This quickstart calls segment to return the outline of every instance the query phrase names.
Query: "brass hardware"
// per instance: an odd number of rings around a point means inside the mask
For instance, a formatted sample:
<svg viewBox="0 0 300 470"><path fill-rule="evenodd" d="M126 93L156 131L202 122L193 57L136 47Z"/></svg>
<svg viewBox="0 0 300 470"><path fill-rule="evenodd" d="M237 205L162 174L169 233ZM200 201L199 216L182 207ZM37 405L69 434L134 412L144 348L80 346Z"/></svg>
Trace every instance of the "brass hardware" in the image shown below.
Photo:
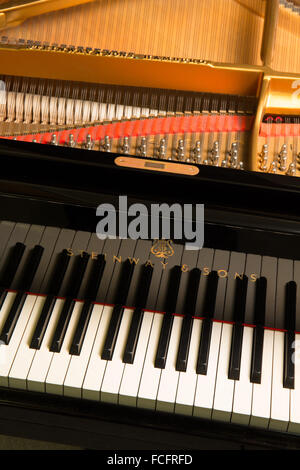
<svg viewBox="0 0 300 470"><path fill-rule="evenodd" d="M25 0L22 2L7 1L9 2L0 5L0 30L5 28L17 26L26 20L26 19L46 13L90 2L94 0L34 0L36 1L29 0Z"/></svg>
<svg viewBox="0 0 300 470"><path fill-rule="evenodd" d="M164 161L159 161L148 159L142 159L130 157L126 157L121 156L115 158L115 164L119 166L138 169L157 171L168 173L173 173L194 176L199 173L199 168L193 165L185 165L181 163L176 163Z"/></svg>
<svg viewBox="0 0 300 470"><path fill-rule="evenodd" d="M270 67L272 63L275 41L276 33L276 29L278 21L279 7L279 0L268 0L266 4L265 17L263 35L261 49L261 58L265 66Z"/></svg>

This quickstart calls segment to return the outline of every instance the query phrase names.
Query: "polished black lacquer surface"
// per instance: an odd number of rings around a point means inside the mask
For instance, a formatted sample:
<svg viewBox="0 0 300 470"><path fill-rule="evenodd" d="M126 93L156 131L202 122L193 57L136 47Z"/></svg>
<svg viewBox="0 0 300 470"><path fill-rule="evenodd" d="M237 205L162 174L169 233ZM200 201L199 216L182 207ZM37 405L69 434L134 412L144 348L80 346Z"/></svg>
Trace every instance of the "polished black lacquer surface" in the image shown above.
<svg viewBox="0 0 300 470"><path fill-rule="evenodd" d="M115 154L11 141L0 140L1 173L0 178L0 219L95 232L97 220L95 208L102 202L109 202L118 207L118 195L128 195L128 203L143 202L148 208L151 203L205 203L205 246L209 247L285 258L300 259L300 182L297 178L203 166L199 166L199 173L196 177L117 167L114 162ZM279 448L300 448L299 437L236 426L203 421L198 419L122 407L40 394L2 389L0 393L0 420L2 432L28 437L57 441L91 448L118 449L140 449ZM82 321L73 355L80 346L81 333L86 327L89 316L88 311ZM201 364L205 373L205 359L210 344L202 344ZM210 330L211 312L206 312L206 327ZM187 328L184 349L188 348L190 333ZM254 373L259 374L259 361L254 360ZM234 349L239 349L240 340L235 342ZM260 324L261 315L257 314L257 324ZM259 340L257 340L257 356L259 356ZM184 350L181 361L184 369ZM236 336L241 337L241 332L237 331ZM43 323L48 319L46 314Z"/></svg>
<svg viewBox="0 0 300 470"><path fill-rule="evenodd" d="M118 209L118 195L128 195L128 205L134 202L142 202L148 207L154 202L205 204L205 246L296 259L300 259L299 243L300 239L300 182L298 178L199 165L199 174L195 176L187 176L146 170L130 169L117 166L114 162L116 154L5 140L1 140L0 145L1 170L0 185L2 219L15 220L16 215L19 221L66 227L94 231L97 223L95 209L101 202L110 202Z"/></svg>

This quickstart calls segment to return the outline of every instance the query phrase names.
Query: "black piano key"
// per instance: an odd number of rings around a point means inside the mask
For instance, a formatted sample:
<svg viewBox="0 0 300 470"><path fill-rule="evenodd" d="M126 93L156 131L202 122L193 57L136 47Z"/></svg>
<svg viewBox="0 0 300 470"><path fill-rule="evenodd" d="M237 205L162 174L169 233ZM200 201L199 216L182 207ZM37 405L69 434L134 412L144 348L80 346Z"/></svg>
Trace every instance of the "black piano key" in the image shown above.
<svg viewBox="0 0 300 470"><path fill-rule="evenodd" d="M90 319L94 305L95 300L103 274L106 262L104 255L99 255L97 259L92 263L94 263L91 271L86 289L84 296L85 300L80 316L73 338L72 343L70 349L70 354L79 355L81 351L86 332Z"/></svg>
<svg viewBox="0 0 300 470"><path fill-rule="evenodd" d="M125 305L126 303L129 290L132 278L135 265L135 263L134 262L130 262L130 260L126 260L124 263L120 277L120 280L114 301L115 306L116 305Z"/></svg>
<svg viewBox="0 0 300 470"><path fill-rule="evenodd" d="M27 293L30 289L32 282L41 259L44 249L40 245L36 245L31 252L28 259L18 286L18 291L7 317L1 332L0 339L7 345L8 345L25 302L26 301Z"/></svg>
<svg viewBox="0 0 300 470"><path fill-rule="evenodd" d="M155 361L154 365L158 368L165 368L170 339L174 316L172 315L175 313L178 294L181 276L182 273L181 266L174 266L170 273L170 277L168 285L167 295L165 303L165 313L163 319Z"/></svg>
<svg viewBox="0 0 300 470"><path fill-rule="evenodd" d="M153 267L150 265L144 265L137 289L137 293L135 301L135 309L132 318L128 336L124 352L123 362L131 364L134 362L135 354L141 327L144 315L143 309L145 308L147 301L151 282L153 273Z"/></svg>
<svg viewBox="0 0 300 470"><path fill-rule="evenodd" d="M127 340L123 358L123 363L133 364L139 336L144 314L143 310L140 308L135 308L133 314L130 328Z"/></svg>
<svg viewBox="0 0 300 470"><path fill-rule="evenodd" d="M200 280L201 274L201 269L195 268L190 272L186 295L184 311L185 311L185 316L183 320L179 345L176 363L176 371L186 371L189 352L190 342L192 332L193 322L193 318L192 318L195 314L196 304Z"/></svg>
<svg viewBox="0 0 300 470"><path fill-rule="evenodd" d="M176 371L186 372L189 350L191 337L193 325L193 318L187 314L183 319L181 331L180 341L178 351L176 363Z"/></svg>
<svg viewBox="0 0 300 470"><path fill-rule="evenodd" d="M155 361L155 367L163 369L165 368L169 344L174 317L171 313L168 312L164 314L160 335Z"/></svg>
<svg viewBox="0 0 300 470"><path fill-rule="evenodd" d="M77 296L87 265L89 258L89 254L83 251L83 254L78 257L69 281L68 285L66 298L61 312L59 318L52 340L50 348L50 351L55 352L60 352L66 332L71 316L75 303L75 299Z"/></svg>
<svg viewBox="0 0 300 470"><path fill-rule="evenodd" d="M294 389L295 374L295 370L294 363L292 357L294 350L295 333L296 317L297 286L295 282L291 281L286 284L285 297L285 310L284 314L285 320L285 329L286 329L284 341L284 358L283 381L283 387L285 388Z"/></svg>
<svg viewBox="0 0 300 470"><path fill-rule="evenodd" d="M229 367L228 378L234 380L239 380L240 374L240 369L242 349L243 335L244 327L243 325L245 316L246 300L248 281L248 277L244 275L242 279L238 278L236 280L234 307L233 317L234 323L232 331L232 337L230 357Z"/></svg>
<svg viewBox="0 0 300 470"><path fill-rule="evenodd" d="M208 278L207 283L207 287L205 297L203 313L204 319L202 324L201 335L197 360L196 373L199 374L206 375L207 371L209 355L211 338L213 322L212 320L214 316L216 298L217 294L218 284L219 277L216 271L211 271Z"/></svg>
<svg viewBox="0 0 300 470"><path fill-rule="evenodd" d="M254 383L261 383L262 365L264 335L265 312L266 308L267 280L265 277L260 277L256 282L255 304L254 313L254 319L255 327L253 335L252 356L251 366L250 381Z"/></svg>
<svg viewBox="0 0 300 470"><path fill-rule="evenodd" d="M230 359L228 378L234 380L239 380L240 374L240 368L242 348L243 335L243 331L244 327L241 323L237 323L233 325L231 346Z"/></svg>
<svg viewBox="0 0 300 470"><path fill-rule="evenodd" d="M114 306L109 326L101 356L102 359L107 360L111 360L113 355L123 314L132 277L135 265L128 260L126 260L123 265L117 290L115 300L115 306Z"/></svg>
<svg viewBox="0 0 300 470"><path fill-rule="evenodd" d="M252 357L251 366L251 371L250 380L251 382L261 384L262 366L263 347L264 337L264 328L260 325L255 327L253 335Z"/></svg>
<svg viewBox="0 0 300 470"><path fill-rule="evenodd" d="M90 301L94 302L96 299L97 294L103 275L104 269L106 264L105 255L101 254L102 255L98 255L97 259L93 261L93 264L91 272L89 278L85 293L84 294L84 299Z"/></svg>
<svg viewBox="0 0 300 470"><path fill-rule="evenodd" d="M50 352L60 352L69 322L75 305L75 300L71 298L66 298L64 302L62 310L60 314L57 326L54 333L50 348Z"/></svg>
<svg viewBox="0 0 300 470"><path fill-rule="evenodd" d="M70 257L67 250L63 250L59 256L56 264L51 278L49 287L47 289L47 295L39 318L34 332L31 339L30 348L36 349L40 349L45 333L47 327L55 304L56 298L58 294L66 272L68 265L69 265Z"/></svg>
<svg viewBox="0 0 300 470"><path fill-rule="evenodd" d="M196 373L199 374L206 375L207 373L209 354L213 322L211 318L204 318L202 325L200 341L198 356L196 369Z"/></svg>
<svg viewBox="0 0 300 470"><path fill-rule="evenodd" d="M23 243L17 242L13 248L8 258L8 260L1 277L0 286L0 310L3 304L6 297L7 289L9 289L14 278L19 265L23 255L25 249L25 245Z"/></svg>

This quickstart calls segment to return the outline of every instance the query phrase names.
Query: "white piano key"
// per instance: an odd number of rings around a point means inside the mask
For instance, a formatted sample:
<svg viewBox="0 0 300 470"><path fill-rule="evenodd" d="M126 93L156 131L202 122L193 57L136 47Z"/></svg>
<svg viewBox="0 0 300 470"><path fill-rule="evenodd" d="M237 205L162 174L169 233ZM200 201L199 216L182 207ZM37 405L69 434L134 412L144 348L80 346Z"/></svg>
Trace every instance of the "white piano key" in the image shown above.
<svg viewBox="0 0 300 470"><path fill-rule="evenodd" d="M37 296L33 295L27 295L26 299L20 314L10 341L8 345L1 345L1 355L3 359L0 363L0 385L8 387L8 375L20 342L21 340L28 321L29 321ZM4 308L6 304L6 301L5 303Z"/></svg>
<svg viewBox="0 0 300 470"><path fill-rule="evenodd" d="M74 306L69 323L63 343L60 352L56 353L53 353L53 357L48 371L45 383L47 393L62 395L63 393L63 385L67 372L71 358L71 356L69 353L71 343L79 318L83 306L83 302L77 301Z"/></svg>
<svg viewBox="0 0 300 470"><path fill-rule="evenodd" d="M35 353L29 372L27 376L27 388L32 391L45 392L45 382L48 370L54 353L49 350L56 325L61 310L63 306L64 300L62 299L57 299L52 312L45 334L42 344L40 349L35 351Z"/></svg>
<svg viewBox="0 0 300 470"><path fill-rule="evenodd" d="M211 418L214 398L214 394L217 371L218 358L221 338L222 326L221 322L214 322L212 328L211 341L209 355L208 366L206 375L198 374L194 404L193 415L204 418L209 419ZM202 326L202 320L200 320L201 324Z"/></svg>
<svg viewBox="0 0 300 470"><path fill-rule="evenodd" d="M9 313L11 307L12 307L14 300L16 296L16 292L12 291L8 291L4 302L0 311L0 331L1 331L4 324Z"/></svg>
<svg viewBox="0 0 300 470"><path fill-rule="evenodd" d="M97 333L89 361L83 385L82 394L82 398L90 400L100 400L100 392L101 386L107 363L107 360L102 360L101 355L109 324L113 308L113 307L104 306Z"/></svg>
<svg viewBox="0 0 300 470"><path fill-rule="evenodd" d="M22 389L26 390L26 379L32 362L35 354L36 350L29 347L31 340L33 334L42 309L46 298L41 296L37 297L32 313L28 322L21 342L19 346L11 368L9 374L9 387Z"/></svg>
<svg viewBox="0 0 300 470"><path fill-rule="evenodd" d="M253 387L252 406L251 411L250 426L258 427L266 429L268 427L270 416L271 399L272 381L272 373L273 351L274 332L270 330L265 330L264 333L263 352L262 365L261 384L254 383Z"/></svg>
<svg viewBox="0 0 300 470"><path fill-rule="evenodd" d="M212 419L219 421L230 421L231 417L233 403L234 381L228 378L228 373L230 356L232 332L233 326L230 324L223 323L222 328L220 348L217 369L216 386L213 407Z"/></svg>
<svg viewBox="0 0 300 470"><path fill-rule="evenodd" d="M179 377L179 371L176 371L176 362L180 338L181 329L183 317L175 316L173 322L169 345L165 367L162 371L158 390L156 408L159 411L174 412L177 389Z"/></svg>
<svg viewBox="0 0 300 470"><path fill-rule="evenodd" d="M272 373L271 411L269 426L269 430L286 431L288 426L289 420L290 396L290 390L283 387L283 375L284 353L284 333L279 331L275 331L274 336L273 368Z"/></svg>
<svg viewBox="0 0 300 470"><path fill-rule="evenodd" d="M294 388L290 392L290 420L288 428L288 432L295 433L300 433L300 334L295 334L295 340L293 356L292 360L294 361L295 373L295 377Z"/></svg>
<svg viewBox="0 0 300 470"><path fill-rule="evenodd" d="M155 368L154 365L163 318L163 314L155 314L154 316L148 345L139 389L138 394L137 406L141 408L155 409L156 402L161 372L161 368Z"/></svg>
<svg viewBox="0 0 300 470"><path fill-rule="evenodd" d="M84 379L88 364L89 359L94 342L100 320L103 310L103 306L99 305L95 305L93 309L83 343L80 355L72 355L68 370L64 381L63 392L65 396L71 396L80 398L82 394L82 388Z"/></svg>
<svg viewBox="0 0 300 470"><path fill-rule="evenodd" d="M198 319L194 319L190 343L188 358L187 367L185 372L180 372L176 398L175 409L175 413L187 415L192 415L196 389L197 384L197 380L196 367L199 347L201 332L202 321Z"/></svg>
<svg viewBox="0 0 300 470"><path fill-rule="evenodd" d="M248 425L250 420L252 399L252 393L253 385L250 381L251 363L252 353L253 331L253 327L244 327L243 335L240 371L240 379L235 381L233 404L233 409L231 421L232 423Z"/></svg>
<svg viewBox="0 0 300 470"><path fill-rule="evenodd" d="M137 396L143 368L150 333L154 314L150 312L144 312L143 320L140 331L134 360L133 364L126 364L125 367L119 392L119 404L135 407L137 402Z"/></svg>
<svg viewBox="0 0 300 470"><path fill-rule="evenodd" d="M123 314L112 360L107 362L107 364L102 383L100 393L100 401L113 403L118 404L118 395L125 366L123 362L123 356L130 327L133 311L132 309L125 309Z"/></svg>

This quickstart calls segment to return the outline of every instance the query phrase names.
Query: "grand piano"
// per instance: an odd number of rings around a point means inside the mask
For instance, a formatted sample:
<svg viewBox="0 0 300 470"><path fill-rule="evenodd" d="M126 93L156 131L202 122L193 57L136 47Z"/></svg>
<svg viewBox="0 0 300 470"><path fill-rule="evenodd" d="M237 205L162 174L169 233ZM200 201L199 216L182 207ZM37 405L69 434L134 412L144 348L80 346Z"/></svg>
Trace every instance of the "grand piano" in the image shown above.
<svg viewBox="0 0 300 470"><path fill-rule="evenodd" d="M0 2L0 199L0 420L2 433L75 445L90 449L298 449L300 445L300 370L298 349L300 336L300 259L299 110L300 62L295 52L300 41L300 7L297 1L257 0L153 0L112 0L61 2L59 11L55 2L6 2ZM119 195L127 195L128 204L197 204L205 204L205 241L202 250L187 250L182 241L120 238L100 240L96 234L98 204L109 203L117 207Z"/></svg>

